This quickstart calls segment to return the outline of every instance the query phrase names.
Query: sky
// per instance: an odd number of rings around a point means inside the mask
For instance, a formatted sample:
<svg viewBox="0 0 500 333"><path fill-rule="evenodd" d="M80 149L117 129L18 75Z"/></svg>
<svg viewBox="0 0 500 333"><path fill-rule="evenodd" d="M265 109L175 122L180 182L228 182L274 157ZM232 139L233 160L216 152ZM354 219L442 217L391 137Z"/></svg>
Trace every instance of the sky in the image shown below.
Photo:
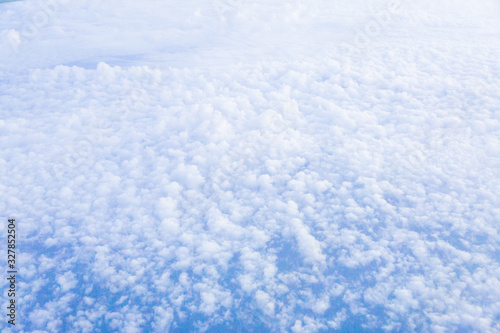
<svg viewBox="0 0 500 333"><path fill-rule="evenodd" d="M17 288L17 318L15 327L8 324L5 313L0 321L1 332L484 332L500 332L500 1L308 0L206 0L166 1L26 0L0 3L0 219L1 244L7 244L7 218L16 218ZM9 281L2 277L2 306L7 306ZM1 276L8 277L5 257Z"/></svg>

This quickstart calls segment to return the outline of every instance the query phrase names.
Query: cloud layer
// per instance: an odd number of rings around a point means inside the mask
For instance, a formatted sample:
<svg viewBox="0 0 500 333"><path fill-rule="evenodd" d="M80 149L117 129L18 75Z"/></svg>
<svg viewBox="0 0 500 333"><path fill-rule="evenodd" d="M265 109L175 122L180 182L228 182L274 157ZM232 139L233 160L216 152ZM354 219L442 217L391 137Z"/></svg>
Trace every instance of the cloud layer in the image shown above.
<svg viewBox="0 0 500 333"><path fill-rule="evenodd" d="M0 72L0 211L18 218L20 239L20 328L26 332L167 331L219 330L316 332L333 330L470 331L494 332L500 330L499 198L500 186L499 48L485 42L498 40L486 34L455 41L449 29L445 38L411 38L411 23L403 24L409 8L395 16L388 31L372 36L369 44L356 44L356 29L343 45L324 45L323 52L285 61L273 50L266 59L238 63L237 56L225 66L192 65L195 50L181 67L156 59L157 66L113 65L115 61L99 62L102 55L89 55L87 64L71 49L54 61L49 49L37 64L25 67L22 61ZM71 34L64 18L79 10L113 10L90 2L65 6L37 39L27 42L14 27L1 27L3 43L19 40L22 57L45 42L54 46L56 33ZM239 17L258 20L263 3L253 2L226 13L222 24L237 26L238 36L253 25L234 22ZM289 7L286 18L313 25L309 12L298 7ZM0 14L13 20L34 4L22 3ZM185 33L207 18L202 18L170 23ZM110 45L106 56L125 54L131 63L130 50L140 50L139 43L126 50ZM201 45L204 55L231 47L228 36L219 38L221 49ZM355 26L363 29L372 19L362 10ZM189 12L201 6L193 1L182 10ZM5 235L5 224L0 224L0 234ZM384 9L382 2L370 10ZM75 23L80 29L93 30Z"/></svg>

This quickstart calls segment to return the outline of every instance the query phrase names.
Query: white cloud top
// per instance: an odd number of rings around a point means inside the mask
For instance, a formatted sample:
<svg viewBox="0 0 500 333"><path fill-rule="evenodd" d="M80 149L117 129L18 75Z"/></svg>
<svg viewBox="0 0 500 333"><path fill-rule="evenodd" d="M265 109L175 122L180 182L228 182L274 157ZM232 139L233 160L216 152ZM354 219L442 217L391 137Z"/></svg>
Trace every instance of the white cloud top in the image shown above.
<svg viewBox="0 0 500 333"><path fill-rule="evenodd" d="M318 332L350 330L499 332L500 300L499 226L500 210L500 89L498 3L484 0L470 4L463 1L418 2L300 1L290 5L275 1L187 1L181 5L163 1L54 1L0 3L0 212L17 218L19 237L19 327L26 332L265 331ZM1 332L13 332L2 319ZM6 235L6 225L0 223L0 234Z"/></svg>

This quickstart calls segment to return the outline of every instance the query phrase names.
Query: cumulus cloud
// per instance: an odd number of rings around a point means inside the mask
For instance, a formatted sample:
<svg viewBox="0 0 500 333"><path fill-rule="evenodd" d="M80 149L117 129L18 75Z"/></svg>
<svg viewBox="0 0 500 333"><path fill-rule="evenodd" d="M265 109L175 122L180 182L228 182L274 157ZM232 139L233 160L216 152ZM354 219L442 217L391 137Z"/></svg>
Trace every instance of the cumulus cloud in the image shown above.
<svg viewBox="0 0 500 333"><path fill-rule="evenodd" d="M193 0L180 7L160 1L126 1L65 3L30 39L22 30L41 9L39 3L27 1L0 4L0 80L0 210L19 220L19 317L25 331L114 331L225 330L314 332L354 328L370 331L498 331L500 276L498 257L499 178L498 55L498 3L482 0L472 7L464 1L429 3L344 1L284 4L277 1L232 2L221 17L213 6ZM393 13L381 25L379 13ZM0 328L8 333L5 320Z"/></svg>

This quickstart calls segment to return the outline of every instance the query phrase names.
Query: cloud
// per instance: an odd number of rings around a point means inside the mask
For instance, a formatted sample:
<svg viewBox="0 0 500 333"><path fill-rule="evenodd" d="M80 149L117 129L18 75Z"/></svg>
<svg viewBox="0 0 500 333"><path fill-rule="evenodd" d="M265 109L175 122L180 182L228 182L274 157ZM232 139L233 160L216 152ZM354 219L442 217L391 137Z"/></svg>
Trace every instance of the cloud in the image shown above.
<svg viewBox="0 0 500 333"><path fill-rule="evenodd" d="M500 280L497 255L499 202L498 102L495 29L491 23L496 8L492 1L484 0L471 12L457 13L469 6L464 3L409 4L360 52L346 55L339 43L353 37L389 5L377 0L367 7L361 1L286 5L273 1L234 5L222 23L209 5L190 0L180 8L159 1L67 3L33 39L18 42L18 57L0 65L0 210L19 219L19 299L24 331L77 331L260 330L310 332L347 329L421 331L496 331ZM38 8L34 2L5 3L0 15L0 45L16 39L16 33ZM487 14L482 22L464 18Z"/></svg>

